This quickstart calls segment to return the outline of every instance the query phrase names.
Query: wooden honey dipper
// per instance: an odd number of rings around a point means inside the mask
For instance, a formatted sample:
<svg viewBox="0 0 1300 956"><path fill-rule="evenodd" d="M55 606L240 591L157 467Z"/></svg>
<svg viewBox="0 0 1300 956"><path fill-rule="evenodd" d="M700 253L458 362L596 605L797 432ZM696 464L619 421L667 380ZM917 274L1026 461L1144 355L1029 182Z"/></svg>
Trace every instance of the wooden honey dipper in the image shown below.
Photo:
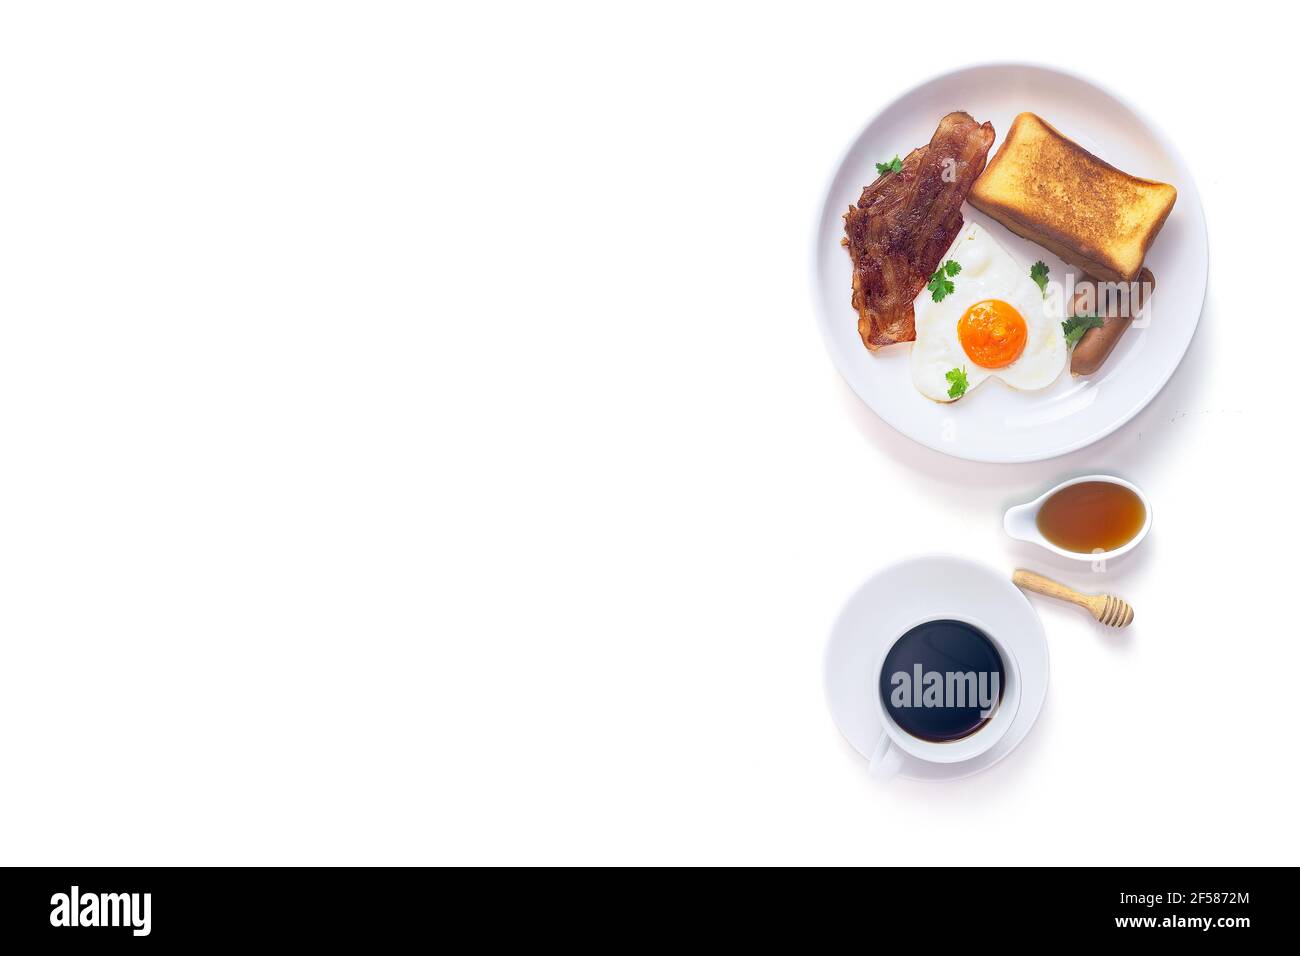
<svg viewBox="0 0 1300 956"><path fill-rule="evenodd" d="M1107 594L1088 595L1039 574L1022 569L1016 569L1012 576L1013 583L1023 589L1075 604L1085 608L1103 625L1119 628L1127 627L1133 620L1135 612L1128 603L1116 596Z"/></svg>

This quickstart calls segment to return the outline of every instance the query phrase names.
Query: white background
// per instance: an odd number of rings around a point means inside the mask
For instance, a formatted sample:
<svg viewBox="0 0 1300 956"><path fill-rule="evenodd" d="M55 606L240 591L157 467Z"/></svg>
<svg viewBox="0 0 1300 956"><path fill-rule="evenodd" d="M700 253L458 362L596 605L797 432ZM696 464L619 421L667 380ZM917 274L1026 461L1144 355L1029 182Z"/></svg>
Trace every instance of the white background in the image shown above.
<svg viewBox="0 0 1300 956"><path fill-rule="evenodd" d="M0 34L0 848L4 863L1296 863L1297 645L1294 608L1296 335L1294 53L1287 33L1239 4L1189 16L1124 3L1069 10L1034 4L502 6L411 4L83 4L5 5ZM1209 219L1212 276L1201 328L1182 367L1153 405L1110 439L1059 461L983 467L948 459L896 437L848 392L822 349L809 297L809 245L822 188L843 147L875 110L913 82L960 64L1017 58L1058 64L1101 80L1158 122L1194 169ZM1100 468L1131 477L1154 498L1153 536L1103 582L1138 608L1133 630L1104 634L1077 610L1035 600L1052 642L1053 678L1043 716L1023 747L992 771L955 785L876 783L833 727L821 696L822 643L842 602L872 569L915 551L954 551L1008 570L1029 557L1001 535L999 512L1066 476ZM1035 557L1034 566L1091 589L1102 583Z"/></svg>

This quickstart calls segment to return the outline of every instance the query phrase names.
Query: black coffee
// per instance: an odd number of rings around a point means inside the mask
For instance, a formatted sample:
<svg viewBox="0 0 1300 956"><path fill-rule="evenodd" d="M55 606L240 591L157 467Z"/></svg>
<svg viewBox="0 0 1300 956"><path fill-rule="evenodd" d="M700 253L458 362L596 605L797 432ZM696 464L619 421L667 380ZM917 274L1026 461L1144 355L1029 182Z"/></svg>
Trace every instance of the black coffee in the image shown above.
<svg viewBox="0 0 1300 956"><path fill-rule="evenodd" d="M879 677L879 692L889 714L902 729L920 739L935 742L958 740L975 732L990 719L1006 688L1003 662L995 645L979 628L957 620L934 620L917 625L901 636L887 654Z"/></svg>

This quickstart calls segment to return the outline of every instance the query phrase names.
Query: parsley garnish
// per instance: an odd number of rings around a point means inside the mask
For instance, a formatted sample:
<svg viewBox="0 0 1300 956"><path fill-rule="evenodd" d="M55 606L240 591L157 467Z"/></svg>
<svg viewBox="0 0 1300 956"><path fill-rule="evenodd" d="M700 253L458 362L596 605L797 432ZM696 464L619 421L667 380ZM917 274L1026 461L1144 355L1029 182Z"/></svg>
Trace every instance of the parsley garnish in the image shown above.
<svg viewBox="0 0 1300 956"><path fill-rule="evenodd" d="M1067 347L1074 347L1088 329L1102 327L1104 323L1102 318L1096 315L1077 315L1062 322L1062 327L1064 331Z"/></svg>
<svg viewBox="0 0 1300 956"><path fill-rule="evenodd" d="M932 274L926 288L931 292L933 302L939 302L953 292L955 287L950 278L960 273L961 267L959 263L953 260L947 260L941 267Z"/></svg>
<svg viewBox="0 0 1300 956"><path fill-rule="evenodd" d="M892 172L895 173L900 172L903 168L902 162L897 154L892 160L886 163L876 163L877 172L881 175Z"/></svg>
<svg viewBox="0 0 1300 956"><path fill-rule="evenodd" d="M1039 260L1034 263L1030 270L1030 278L1037 284L1045 299L1049 268L1043 261Z"/></svg>
<svg viewBox="0 0 1300 956"><path fill-rule="evenodd" d="M945 374L945 378L950 384L950 388L948 392L949 397L955 399L962 397L967 389L968 385L966 370L963 368L954 368Z"/></svg>

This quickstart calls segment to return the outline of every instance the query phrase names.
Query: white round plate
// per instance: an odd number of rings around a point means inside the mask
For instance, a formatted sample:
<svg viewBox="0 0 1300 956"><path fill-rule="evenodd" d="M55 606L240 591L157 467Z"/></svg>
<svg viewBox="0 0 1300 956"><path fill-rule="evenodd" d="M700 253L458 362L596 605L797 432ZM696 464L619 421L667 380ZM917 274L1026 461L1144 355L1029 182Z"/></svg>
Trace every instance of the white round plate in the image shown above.
<svg viewBox="0 0 1300 956"><path fill-rule="evenodd" d="M825 654L825 690L832 716L840 732L863 757L869 759L881 734L880 718L871 695L879 693L877 669L886 643L923 616L935 619L954 616L978 619L1013 651L1021 672L1022 690L1019 711L1003 737L990 750L961 763L937 764L906 755L899 775L916 779L956 779L987 769L1011 752L1029 734L1045 699L1050 671L1046 636L1036 612L1007 576L976 562L950 555L920 556L889 566L866 581L846 604L832 630Z"/></svg>
<svg viewBox="0 0 1300 956"><path fill-rule="evenodd" d="M1208 248L1203 208L1189 170L1173 146L1128 104L1089 81L1049 67L1010 64L978 66L944 74L903 94L867 124L846 152L829 184L817 226L813 262L814 296L824 337L837 368L860 398L882 419L912 440L955 457L988 462L1024 462L1054 457L1083 447L1118 429L1149 403L1175 371L1193 336L1203 304L1207 278ZM908 343L870 353L857 333L857 315L851 304L851 264L841 244L844 213L876 177L875 164L927 143L941 117L954 110L966 110L979 121L991 121L997 134L990 160L1018 112L1034 112L1105 161L1134 175L1173 183L1179 191L1176 204L1145 260L1156 279L1148 328L1130 327L1102 368L1092 376L1075 378L1066 371L1052 387L1036 392L1018 392L993 379L954 404L935 403L922 396L911 383ZM1037 258L1048 262L1053 280L1072 270L1046 251L966 205L965 218L983 225L1027 270Z"/></svg>

